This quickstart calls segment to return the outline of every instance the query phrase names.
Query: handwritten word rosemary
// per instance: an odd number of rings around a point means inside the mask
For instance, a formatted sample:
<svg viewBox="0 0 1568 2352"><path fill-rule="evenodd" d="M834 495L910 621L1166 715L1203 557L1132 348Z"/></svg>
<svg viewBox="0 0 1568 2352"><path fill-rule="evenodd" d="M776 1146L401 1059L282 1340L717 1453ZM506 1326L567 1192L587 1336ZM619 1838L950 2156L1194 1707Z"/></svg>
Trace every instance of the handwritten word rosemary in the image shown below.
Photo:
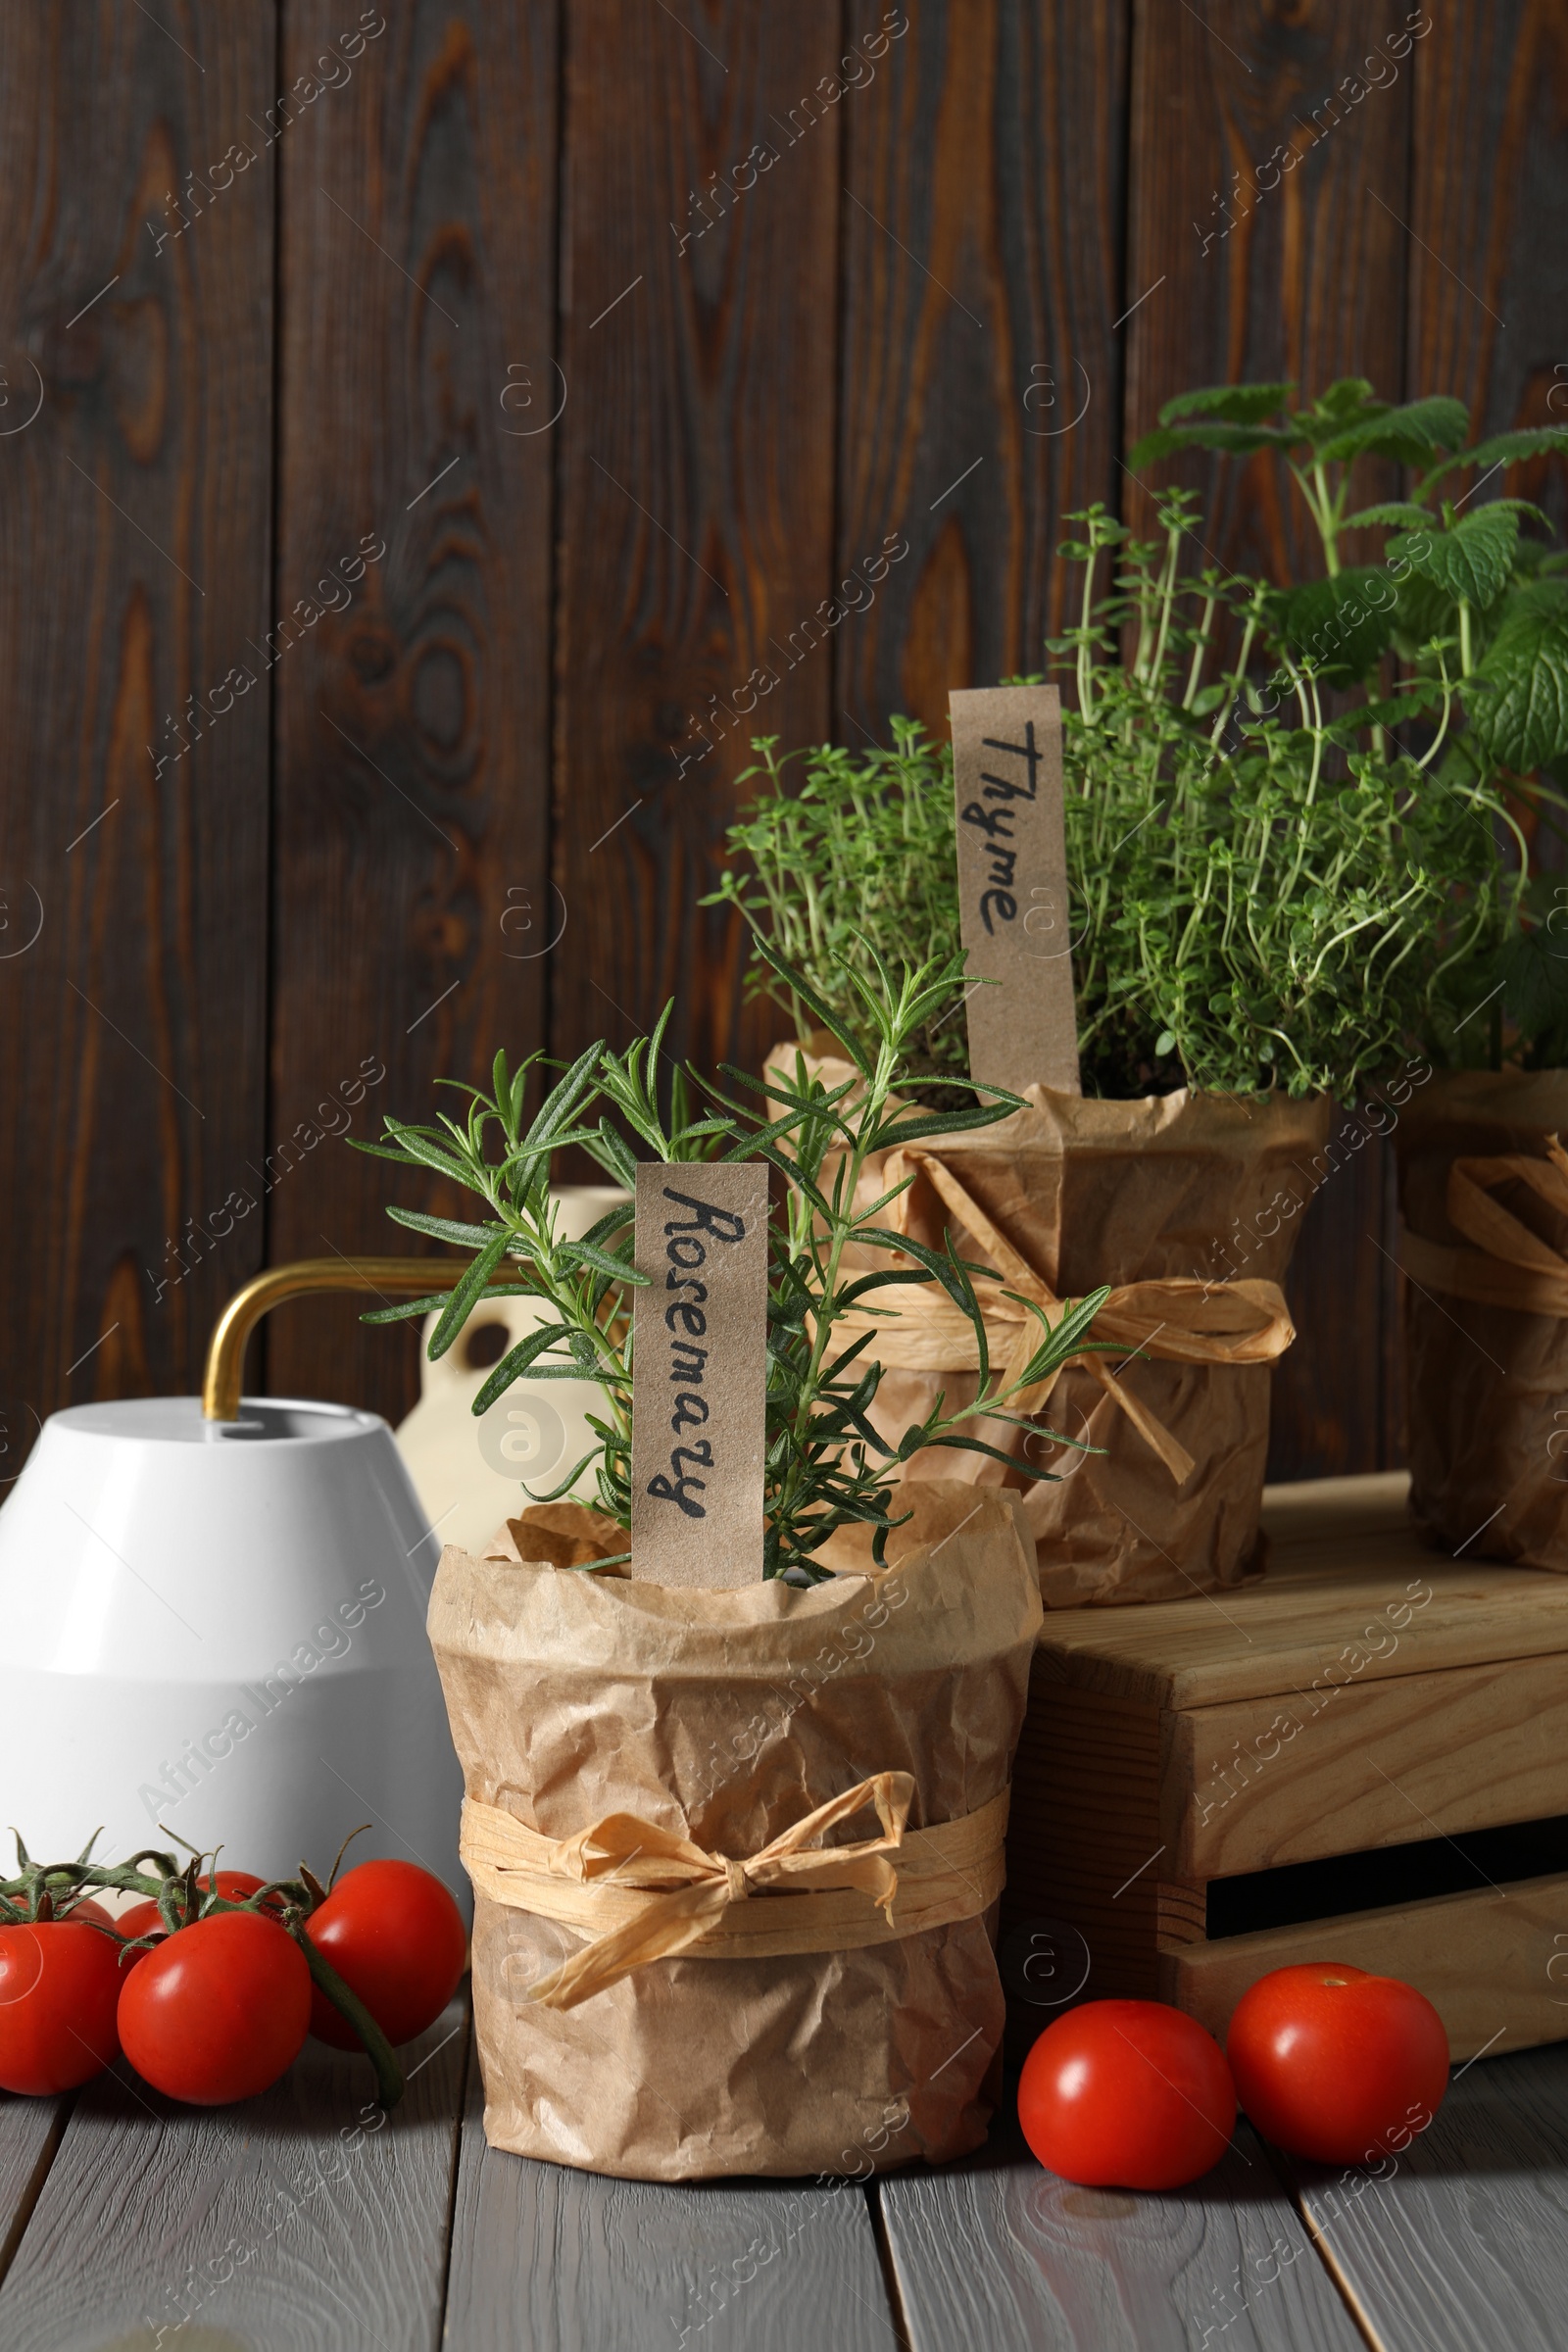
<svg viewBox="0 0 1568 2352"><path fill-rule="evenodd" d="M670 1381L678 1387L669 1431L678 1440L709 1422L710 1409L707 1397L701 1394L710 1351L694 1344L707 1334L707 1285L696 1279L696 1269L707 1265L709 1240L724 1247L743 1243L750 1228L739 1214L665 1187L662 1198L696 1212L690 1219L665 1222L666 1290L694 1294L690 1298L675 1298L665 1310L664 1323L670 1337ZM692 1498L706 1491L708 1481L678 1467L683 1460L710 1471L716 1469L710 1438L699 1438L694 1445L677 1443L670 1451L670 1476L659 1472L649 1481L647 1492L658 1498L674 1501L686 1517L705 1518L706 1506Z"/></svg>

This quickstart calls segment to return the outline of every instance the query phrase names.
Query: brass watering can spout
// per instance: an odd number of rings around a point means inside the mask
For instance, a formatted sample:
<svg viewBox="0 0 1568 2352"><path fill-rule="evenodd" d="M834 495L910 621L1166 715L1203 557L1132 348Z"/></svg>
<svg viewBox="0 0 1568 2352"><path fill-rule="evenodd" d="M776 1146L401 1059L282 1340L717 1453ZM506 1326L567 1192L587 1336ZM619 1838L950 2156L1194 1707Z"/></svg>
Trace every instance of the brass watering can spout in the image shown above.
<svg viewBox="0 0 1568 2352"><path fill-rule="evenodd" d="M405 1298L452 1292L468 1269L468 1261L399 1257L309 1258L263 1271L233 1295L217 1321L208 1350L203 1391L203 1413L208 1421L232 1422L239 1419L244 1354L250 1332L265 1313L288 1299L318 1293L375 1293L387 1298Z"/></svg>

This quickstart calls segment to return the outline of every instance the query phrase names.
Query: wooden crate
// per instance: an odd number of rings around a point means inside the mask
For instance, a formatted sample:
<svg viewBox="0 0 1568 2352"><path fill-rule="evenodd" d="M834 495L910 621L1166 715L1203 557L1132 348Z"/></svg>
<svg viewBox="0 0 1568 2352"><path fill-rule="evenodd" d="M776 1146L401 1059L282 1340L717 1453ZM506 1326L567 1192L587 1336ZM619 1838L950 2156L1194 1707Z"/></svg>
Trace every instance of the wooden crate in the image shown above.
<svg viewBox="0 0 1568 2352"><path fill-rule="evenodd" d="M1568 1578L1454 1559L1424 1549L1407 1524L1403 1473L1269 1489L1264 1503L1272 1549L1266 1576L1250 1588L1162 1604L1052 1612L1040 1642L1015 1775L1004 1932L1077 1930L1089 1971L1081 1996L1135 1995L1174 2000L1221 2036L1239 1994L1262 1972L1297 1960L1337 1959L1417 1983L1443 2013L1456 2058L1568 2038Z"/></svg>

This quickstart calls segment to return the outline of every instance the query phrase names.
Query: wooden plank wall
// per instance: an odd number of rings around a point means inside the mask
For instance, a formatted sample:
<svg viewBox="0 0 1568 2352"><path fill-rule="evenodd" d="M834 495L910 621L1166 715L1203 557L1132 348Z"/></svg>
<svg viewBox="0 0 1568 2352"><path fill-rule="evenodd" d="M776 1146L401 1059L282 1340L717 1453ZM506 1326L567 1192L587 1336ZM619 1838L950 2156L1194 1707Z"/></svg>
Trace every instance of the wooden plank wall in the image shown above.
<svg viewBox="0 0 1568 2352"><path fill-rule="evenodd" d="M192 1387L217 1305L263 1259L388 1245L385 1174L330 1132L428 1113L436 1076L481 1077L493 1052L630 1036L674 992L687 1050L756 1057L769 1029L744 1001L736 925L704 908L752 729L860 745L900 710L942 725L947 687L1036 665L1058 612L1063 514L1092 498L1148 517L1123 455L1171 391L1226 375L1368 373L1390 396L1457 389L1483 430L1568 414L1568 29L1552 0L1470 0L1370 20L1348 0L794 0L787 11L717 0L408 0L395 11L312 0L63 2L0 22L0 173L14 232L0 251L0 659L7 684L0 908L2 1477L14 1475L42 1416L68 1399ZM1292 1284L1301 1338L1277 1381L1274 1475L1377 1468L1400 1454L1391 1171L1371 1148L1314 1204ZM289 1309L252 1382L405 1411L418 1376L413 1334L366 1334L346 1302ZM1196 466L1215 553L1248 565L1299 559L1302 524L1259 469ZM1564 511L1564 483L1540 466L1509 485ZM868 601L853 583L885 546L900 550Z"/></svg>

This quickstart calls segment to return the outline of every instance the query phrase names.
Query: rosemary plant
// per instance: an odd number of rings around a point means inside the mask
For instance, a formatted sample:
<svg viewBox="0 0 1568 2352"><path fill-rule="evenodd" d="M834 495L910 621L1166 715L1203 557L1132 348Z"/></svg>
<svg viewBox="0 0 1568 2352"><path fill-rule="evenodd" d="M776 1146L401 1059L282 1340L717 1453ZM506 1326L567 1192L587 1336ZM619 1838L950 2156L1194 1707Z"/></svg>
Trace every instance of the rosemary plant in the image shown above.
<svg viewBox="0 0 1568 2352"><path fill-rule="evenodd" d="M765 942L760 943L774 977L852 1066L855 1075L830 1089L799 1062L793 1076L763 1081L726 1064L717 1083L673 1085L666 1114L656 1085L668 1016L619 1054L597 1043L558 1077L531 1122L523 1124L524 1097L537 1054L514 1069L498 1054L490 1091L467 1087L467 1115L418 1127L387 1118L384 1143L357 1148L452 1179L482 1200L488 1215L470 1223L396 1206L388 1211L403 1226L475 1252L455 1291L367 1314L376 1324L443 1309L428 1346L432 1358L446 1351L481 1297L535 1295L553 1314L499 1361L473 1401L480 1414L518 1377L596 1380L605 1399L604 1416L590 1418L597 1446L543 1501L566 1494L593 1465L600 1507L623 1530L630 1526L630 1445L634 1365L629 1292L647 1279L634 1271L632 1206L612 1208L580 1242L562 1241L548 1188L551 1152L579 1144L616 1184L634 1187L637 1152L662 1160L763 1158L781 1174L784 1209L770 1221L763 1576L810 1584L829 1573L814 1557L837 1528L869 1524L879 1562L893 1526L891 1484L901 1464L929 1445L993 1454L1030 1478L1048 1476L977 1434L980 1421L1029 1429L1027 1392L1095 1344L1086 1335L1107 1293L1066 1305L1054 1324L1036 1302L1023 1300L1041 1327L1032 1358L1008 1381L991 1366L973 1268L952 1250L933 1251L881 1221L911 1178L859 1202L862 1181L883 1153L924 1140L992 1124L1018 1104L995 1088L963 1109L932 1111L906 1101L911 1046L961 999L962 960L950 954L893 974L871 946L841 962L842 981L833 1003ZM845 1320L887 1313L881 1295L933 1282L963 1311L975 1334L981 1370L975 1401L950 1411L943 1396L892 1446L868 1418L882 1379L872 1327L846 1331ZM692 1109L694 1085L710 1107Z"/></svg>

